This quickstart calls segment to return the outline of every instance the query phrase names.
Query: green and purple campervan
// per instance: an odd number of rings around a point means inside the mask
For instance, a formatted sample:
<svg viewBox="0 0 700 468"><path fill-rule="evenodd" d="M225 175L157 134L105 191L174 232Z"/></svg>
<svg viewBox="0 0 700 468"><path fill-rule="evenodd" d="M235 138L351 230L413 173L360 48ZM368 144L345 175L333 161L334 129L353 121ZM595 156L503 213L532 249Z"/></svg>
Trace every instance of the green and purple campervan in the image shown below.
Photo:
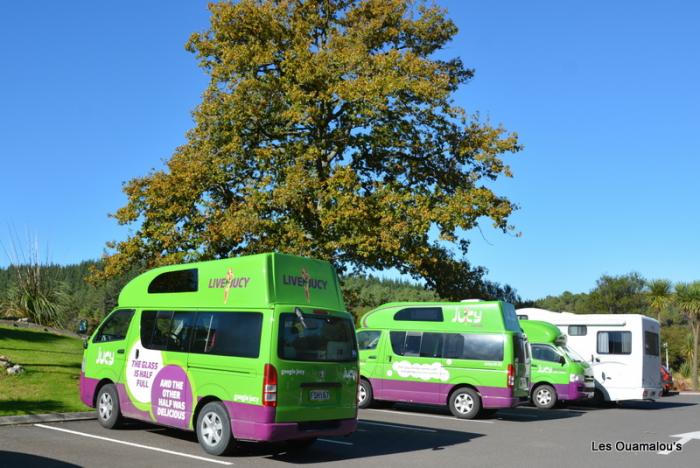
<svg viewBox="0 0 700 468"><path fill-rule="evenodd" d="M357 331L360 354L360 388L358 394L358 403L362 409L375 401L404 402L447 406L456 417L468 419L490 413L500 408L510 408L527 399L529 384L529 351L525 335L520 328L514 307L509 303L498 301L466 301L458 303L448 302L417 303L413 302L389 303L367 313L361 320L361 328Z"/></svg>
<svg viewBox="0 0 700 468"><path fill-rule="evenodd" d="M99 422L106 427L114 427L124 417L195 431L202 446L208 453L222 454L232 447L234 440L267 441L287 441L298 447L309 446L318 436L345 436L357 429L358 354L352 317L346 310L335 271L328 262L288 255L271 253L152 269L134 279L121 290L118 306L86 342L80 384L81 399L86 405L97 408Z"/></svg>

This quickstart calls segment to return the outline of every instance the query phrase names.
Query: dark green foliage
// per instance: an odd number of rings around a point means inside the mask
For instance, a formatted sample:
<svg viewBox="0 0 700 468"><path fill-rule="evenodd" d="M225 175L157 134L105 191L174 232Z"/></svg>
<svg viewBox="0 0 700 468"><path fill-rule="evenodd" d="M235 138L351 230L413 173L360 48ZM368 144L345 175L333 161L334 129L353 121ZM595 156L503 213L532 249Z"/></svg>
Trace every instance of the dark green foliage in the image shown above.
<svg viewBox="0 0 700 468"><path fill-rule="evenodd" d="M54 319L48 320L45 324L62 326L69 330L74 330L77 326L77 322L81 319L88 319L92 328L110 311L116 306L119 291L128 280L138 274L138 270L134 270L126 274L112 279L96 287L86 282L86 278L92 268L99 266L99 261L85 261L78 264L64 266L52 264L40 265L42 278L47 282L55 285L54 289L60 293L60 300L55 301L58 320ZM12 297L18 289L18 281L15 267L0 268L0 316L13 317L20 315L7 306L10 302L14 302Z"/></svg>

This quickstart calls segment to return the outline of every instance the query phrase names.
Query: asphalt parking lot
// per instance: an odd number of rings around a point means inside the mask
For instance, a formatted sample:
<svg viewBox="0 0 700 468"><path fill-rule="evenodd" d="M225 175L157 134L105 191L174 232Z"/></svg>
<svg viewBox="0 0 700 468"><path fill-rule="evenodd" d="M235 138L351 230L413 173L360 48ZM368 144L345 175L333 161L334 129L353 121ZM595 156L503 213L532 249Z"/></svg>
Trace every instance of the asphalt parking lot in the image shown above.
<svg viewBox="0 0 700 468"><path fill-rule="evenodd" d="M120 466L129 467L250 466L254 467L331 464L335 466L424 466L469 466L510 467L514 466L567 467L610 465L643 467L672 466L696 466L700 455L700 395L678 395L655 402L628 402L621 406L598 408L572 406L546 411L523 407L500 411L493 418L469 421L455 419L442 409L399 405L389 409L361 410L359 430L348 438L320 440L305 453L289 453L283 444L242 444L237 455L226 457L212 457L202 451L192 433L135 422L120 430L104 430L95 420L36 425L0 427L0 467L93 467ZM683 442L682 450L666 454L648 448L643 451L619 452L615 445L620 440L622 444Z"/></svg>

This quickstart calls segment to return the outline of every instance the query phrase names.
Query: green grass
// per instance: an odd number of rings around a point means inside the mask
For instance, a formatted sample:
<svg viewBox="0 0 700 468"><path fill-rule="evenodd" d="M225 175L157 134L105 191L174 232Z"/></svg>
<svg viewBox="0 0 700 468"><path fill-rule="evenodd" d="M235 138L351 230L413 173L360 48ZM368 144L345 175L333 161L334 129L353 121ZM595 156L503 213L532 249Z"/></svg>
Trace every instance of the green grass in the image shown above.
<svg viewBox="0 0 700 468"><path fill-rule="evenodd" d="M85 411L89 409L79 400L79 379L83 348L81 340L38 331L0 326L0 355L6 355L12 362L24 365L25 373L18 376L7 375L5 370L0 367L0 416L56 412Z"/></svg>

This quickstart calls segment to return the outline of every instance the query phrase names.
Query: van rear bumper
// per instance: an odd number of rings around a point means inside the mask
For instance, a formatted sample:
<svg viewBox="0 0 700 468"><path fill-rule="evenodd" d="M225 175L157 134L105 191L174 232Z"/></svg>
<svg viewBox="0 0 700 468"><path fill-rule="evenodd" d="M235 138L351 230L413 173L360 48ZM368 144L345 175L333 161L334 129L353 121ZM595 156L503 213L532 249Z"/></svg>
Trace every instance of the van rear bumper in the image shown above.
<svg viewBox="0 0 700 468"><path fill-rule="evenodd" d="M257 423L247 424L245 430L241 431L236 429L236 422L232 421L233 428L232 429L234 437L241 440L263 441L272 442L315 437L333 437L349 435L355 431L357 427L357 419L351 419L294 423Z"/></svg>
<svg viewBox="0 0 700 468"><path fill-rule="evenodd" d="M345 436L355 431L357 426L357 418L302 422L275 422L276 408L226 401L224 403L230 415L232 433L236 439L255 441L279 441L326 436Z"/></svg>

